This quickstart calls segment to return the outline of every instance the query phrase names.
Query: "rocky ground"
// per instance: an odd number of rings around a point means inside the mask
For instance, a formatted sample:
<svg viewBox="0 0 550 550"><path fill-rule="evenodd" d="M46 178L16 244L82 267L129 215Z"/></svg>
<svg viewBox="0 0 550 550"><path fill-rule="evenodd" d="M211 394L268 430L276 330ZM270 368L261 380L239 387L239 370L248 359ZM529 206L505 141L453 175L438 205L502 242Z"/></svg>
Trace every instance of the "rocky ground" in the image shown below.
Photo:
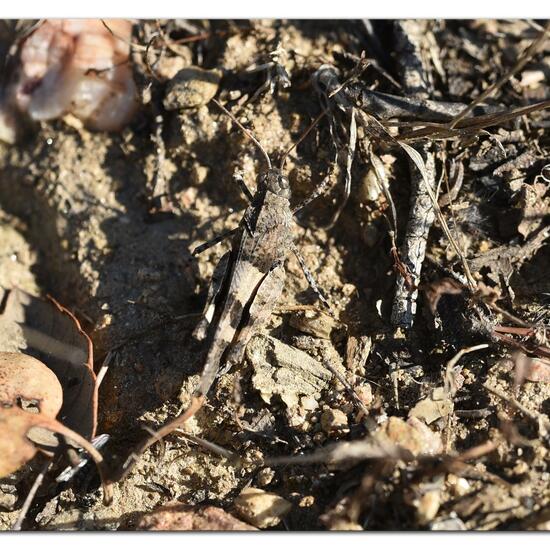
<svg viewBox="0 0 550 550"><path fill-rule="evenodd" d="M397 280L388 223L391 207L376 181L369 147L383 165L397 217L397 246L405 240L413 171L399 146L373 141L368 148L361 130L351 174L351 195L336 223L327 227L343 196L346 150L342 147L335 170L333 138L324 119L288 159L286 167L296 202L304 197L330 172L335 186L300 215L295 240L332 309L330 313L316 300L294 255L288 257L285 290L266 328L251 340L242 365L220 376L207 404L185 427L197 440L176 432L144 453L128 476L114 485L114 502L106 507L93 465L86 466L70 483L56 483L54 470L46 475L23 526L40 530L98 530L168 528L248 528L300 530L338 529L397 530L422 529L548 529L550 525L549 443L550 385L546 332L548 325L548 168L550 147L547 110L521 116L466 136L422 141L433 147L440 198L448 190L450 164L460 162L464 179L450 205L440 202L442 214L470 262L474 280L485 293L499 292L496 308L484 305L489 330L474 325L472 297L444 294L434 316L430 308L438 282L464 270L437 219L429 232L414 326L397 329L390 319ZM211 101L214 94L249 128L274 159L291 145L322 110L310 77L325 62L339 68L343 82L351 74L362 51L374 62L357 78L363 87L406 97L397 27L394 22L325 21L161 22L165 44L158 39L147 54L158 78L148 75L143 48L158 27L149 21L134 26L134 72L143 104L129 126L119 133L90 132L69 117L35 125L17 145L0 144L0 286L54 297L77 316L92 339L97 371L109 354L108 371L99 388L99 432L111 436L102 452L114 474L138 443L187 405L200 375L206 347L192 337L215 264L228 249L228 241L192 257L193 247L237 225L246 202L231 177L239 169L252 189L264 161L256 148ZM540 36L540 22L494 21L429 21L420 45L432 100L468 103L513 66L524 49ZM509 110L549 98L550 44L549 39L527 65L504 84L488 102ZM0 483L0 529L10 529L44 459L39 457ZM269 73L246 70L264 61L280 45L291 87L257 93ZM193 66L211 71L195 88L178 89L177 71ZM541 361L539 377L531 373L518 386L518 353ZM494 337L494 326L532 328L536 335L501 332L529 350ZM357 455L323 453L332 443L364 442ZM270 464L273 458L316 455L316 462ZM462 355L454 366L447 363L462 349L481 343L488 347ZM375 456L395 443L401 452ZM230 451L222 457L202 440Z"/></svg>

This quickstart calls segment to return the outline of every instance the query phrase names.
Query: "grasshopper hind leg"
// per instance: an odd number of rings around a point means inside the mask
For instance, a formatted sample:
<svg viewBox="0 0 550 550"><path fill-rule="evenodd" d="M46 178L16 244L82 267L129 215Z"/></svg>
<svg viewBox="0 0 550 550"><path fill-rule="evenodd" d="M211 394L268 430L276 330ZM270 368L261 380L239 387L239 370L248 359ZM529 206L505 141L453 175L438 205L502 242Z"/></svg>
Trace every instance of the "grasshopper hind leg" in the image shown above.
<svg viewBox="0 0 550 550"><path fill-rule="evenodd" d="M283 289L286 273L283 265L278 265L268 272L257 289L253 299L248 308L246 321L239 331L233 343L228 352L226 359L226 364L229 369L233 365L241 363L243 358L246 347L253 334L263 327L267 322L280 296Z"/></svg>
<svg viewBox="0 0 550 550"><path fill-rule="evenodd" d="M208 292L205 306L200 320L193 332L193 336L196 340L201 341L205 339L211 322L214 316L217 302L228 274L231 253L229 250L219 261L213 273Z"/></svg>

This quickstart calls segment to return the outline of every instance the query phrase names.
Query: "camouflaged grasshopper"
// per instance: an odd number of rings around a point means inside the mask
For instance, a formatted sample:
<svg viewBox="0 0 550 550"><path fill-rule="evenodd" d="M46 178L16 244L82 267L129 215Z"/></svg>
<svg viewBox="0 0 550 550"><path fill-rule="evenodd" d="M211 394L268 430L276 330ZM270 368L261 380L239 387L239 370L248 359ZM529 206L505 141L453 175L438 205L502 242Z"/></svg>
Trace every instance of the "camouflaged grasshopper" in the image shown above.
<svg viewBox="0 0 550 550"><path fill-rule="evenodd" d="M297 207L291 207L291 192L288 178L282 173L287 156L307 135L324 114L320 115L294 145L283 156L279 168L274 168L269 157L259 142L221 104L215 102L259 148L266 160L267 170L260 174L255 195L251 193L242 179L238 179L249 204L238 227L195 249L192 254L197 254L228 237L233 236L232 250L224 255L215 269L202 319L193 333L199 341L206 337L208 327L215 317L217 322L196 395L205 397L223 363L230 366L241 363L247 343L253 334L266 323L282 292L285 278L284 261L291 251L296 255L308 281L323 303L328 304L319 290L295 245L293 233L294 215L321 192L317 191Z"/></svg>
<svg viewBox="0 0 550 550"><path fill-rule="evenodd" d="M331 309L317 286L294 242L293 227L295 214L323 192L328 185L328 177L323 180L306 200L293 207L291 203L291 192L288 178L282 173L287 156L309 133L326 112L321 113L299 139L284 153L279 168L274 168L268 155L254 136L237 121L235 117L218 102L214 101L261 151L266 161L267 169L259 175L256 193L251 193L242 179L237 178L249 202L239 226L196 248L192 254L197 254L229 237L233 237L232 250L223 256L215 269L201 320L194 331L194 336L199 340L205 340L212 325L213 333L199 384L194 393L191 404L185 412L165 425L143 444L130 458L130 463L150 446L181 426L201 408L212 385L222 366L238 365L242 360L246 346L251 337L269 318L282 292L285 278L284 261L291 251L296 255L307 281L323 303Z"/></svg>

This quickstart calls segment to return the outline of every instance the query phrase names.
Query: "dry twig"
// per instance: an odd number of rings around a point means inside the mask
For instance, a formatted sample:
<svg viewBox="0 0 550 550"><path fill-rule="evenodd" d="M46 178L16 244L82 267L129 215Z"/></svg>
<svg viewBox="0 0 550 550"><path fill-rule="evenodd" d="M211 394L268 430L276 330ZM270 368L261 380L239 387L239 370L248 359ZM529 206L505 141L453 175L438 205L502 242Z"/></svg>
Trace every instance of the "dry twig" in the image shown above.
<svg viewBox="0 0 550 550"><path fill-rule="evenodd" d="M400 253L401 260L406 267L411 281L401 273L397 273L396 288L391 317L392 324L408 329L412 328L416 312L416 303L422 266L425 257L428 235L435 218L432 193L435 197L435 157L431 147L427 144L422 147L421 157L425 168L424 173L411 163L411 192L409 218L403 243ZM428 95L426 71L421 59L420 46L424 22L412 21L401 21L396 23L396 30L401 52L402 79L405 91L420 99L427 99Z"/></svg>

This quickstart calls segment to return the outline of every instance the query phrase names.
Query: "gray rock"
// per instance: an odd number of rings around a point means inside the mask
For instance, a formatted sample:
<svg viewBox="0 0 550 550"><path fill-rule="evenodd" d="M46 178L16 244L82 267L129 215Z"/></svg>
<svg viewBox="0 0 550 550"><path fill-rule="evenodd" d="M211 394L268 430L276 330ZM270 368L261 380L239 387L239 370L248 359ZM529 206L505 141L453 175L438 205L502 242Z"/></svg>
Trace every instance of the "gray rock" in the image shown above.
<svg viewBox="0 0 550 550"><path fill-rule="evenodd" d="M163 103L166 110L176 110L194 108L207 104L216 94L221 77L221 72L217 70L205 70L198 67L188 67L177 72L173 79L169 82Z"/></svg>
<svg viewBox="0 0 550 550"><path fill-rule="evenodd" d="M17 502L19 497L15 486L10 484L0 484L0 510L13 511L16 507Z"/></svg>
<svg viewBox="0 0 550 550"><path fill-rule="evenodd" d="M281 342L269 336L257 335L250 341L246 352L248 361L254 371L252 382L255 388L260 391L262 398L269 404L274 395L278 395L288 407L297 407L300 396L314 396L327 386L333 374L320 363L304 352Z"/></svg>
<svg viewBox="0 0 550 550"><path fill-rule="evenodd" d="M324 432L329 434L337 432L349 431L347 415L342 411L338 409L333 409L329 408L324 410L320 417L321 426Z"/></svg>

